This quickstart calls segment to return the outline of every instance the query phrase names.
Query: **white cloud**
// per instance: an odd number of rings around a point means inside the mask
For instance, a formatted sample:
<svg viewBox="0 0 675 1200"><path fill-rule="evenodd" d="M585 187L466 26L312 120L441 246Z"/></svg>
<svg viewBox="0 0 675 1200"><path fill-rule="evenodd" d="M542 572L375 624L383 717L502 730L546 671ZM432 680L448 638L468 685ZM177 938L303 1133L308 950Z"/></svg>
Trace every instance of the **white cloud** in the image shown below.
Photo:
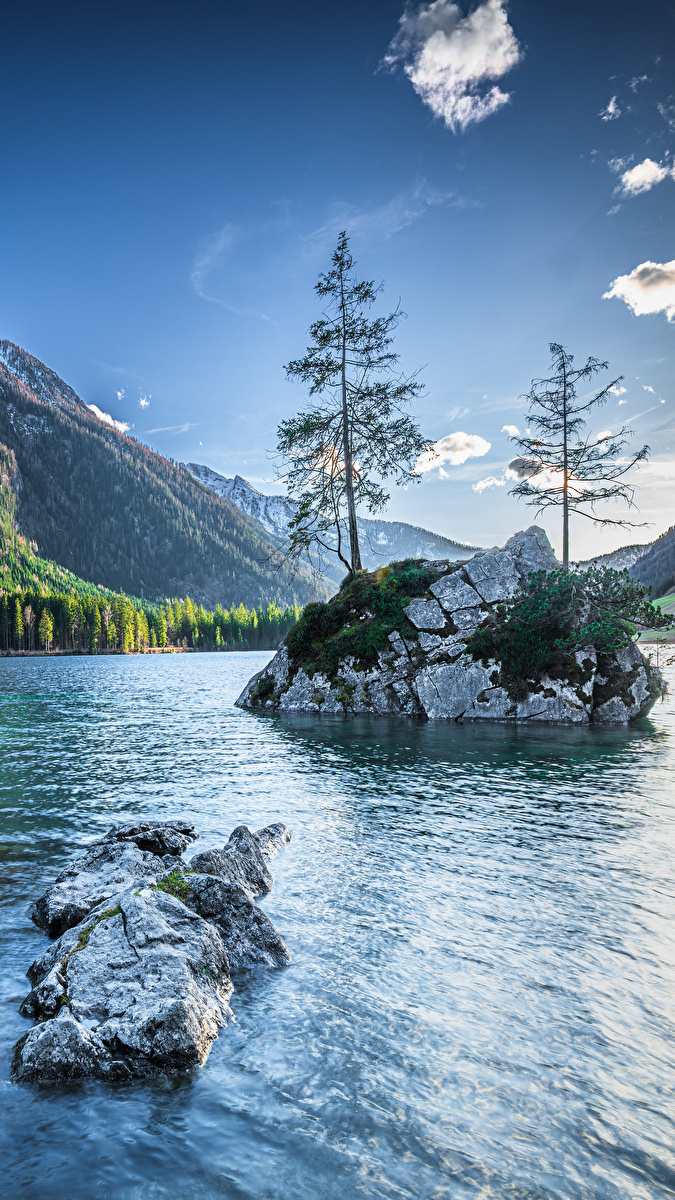
<svg viewBox="0 0 675 1200"><path fill-rule="evenodd" d="M150 399L145 395L141 395L139 402L139 407L142 409L147 409L150 404Z"/></svg>
<svg viewBox="0 0 675 1200"><path fill-rule="evenodd" d="M231 224L226 224L223 228L211 235L201 240L190 276L190 281L197 295L202 298L226 306L223 301L208 293L206 289L206 282L209 275L221 262L226 252L233 248L240 239L239 231Z"/></svg>
<svg viewBox="0 0 675 1200"><path fill-rule="evenodd" d="M509 437L520 437L520 432L518 427L512 424L507 424L502 427L501 432L503 433L507 433Z"/></svg>
<svg viewBox="0 0 675 1200"><path fill-rule="evenodd" d="M407 10L399 20L399 29L382 64L392 69L400 62L418 95L454 132L484 119L505 105L511 97L490 81L500 78L516 66L522 58L522 52L508 20L504 0L485 0L464 18L458 5L450 0L434 0L413 11Z"/></svg>
<svg viewBox="0 0 675 1200"><path fill-rule="evenodd" d="M618 97L616 96L612 96L607 106L598 114L604 122L619 118L621 115L621 110L618 104Z"/></svg>
<svg viewBox="0 0 675 1200"><path fill-rule="evenodd" d="M608 160L608 165L611 171L618 174L624 171L632 160L633 156L632 155L626 158L616 157Z"/></svg>
<svg viewBox="0 0 675 1200"><path fill-rule="evenodd" d="M629 82L629 86L634 93L636 93L638 86L645 82L649 82L649 78L646 74L641 76L632 78Z"/></svg>
<svg viewBox="0 0 675 1200"><path fill-rule="evenodd" d="M383 204L367 209L362 209L353 204L341 203L333 205L327 220L318 228L302 238L303 242L313 244L333 243L337 234L344 229L350 237L376 238L387 240L423 216L429 208L452 203L461 208L465 203L452 192L441 192L433 188L424 180L420 180L414 187L399 193Z"/></svg>
<svg viewBox="0 0 675 1200"><path fill-rule="evenodd" d="M182 424L168 427L159 427L147 430L147 434L161 433L159 432L170 433L184 433L188 431L198 423L192 423L186 422Z"/></svg>
<svg viewBox="0 0 675 1200"><path fill-rule="evenodd" d="M616 298L624 300L635 315L646 315L664 312L669 322L675 321L675 260L666 263L644 262L628 274L617 277L612 283L609 291L603 294L603 298Z"/></svg>
<svg viewBox="0 0 675 1200"><path fill-rule="evenodd" d="M472 490L480 495L484 491L496 487L504 487L507 481L506 476L500 479L494 476L489 476L472 484Z"/></svg>
<svg viewBox="0 0 675 1200"><path fill-rule="evenodd" d="M116 391L116 396L117 394L118 401L122 401L125 397L125 389L123 388L121 389Z"/></svg>
<svg viewBox="0 0 675 1200"><path fill-rule="evenodd" d="M625 400L619 400L619 406L627 404L627 401Z"/></svg>
<svg viewBox="0 0 675 1200"><path fill-rule="evenodd" d="M657 109L669 128L675 131L675 104L670 96L668 102L661 102L657 103Z"/></svg>
<svg viewBox="0 0 675 1200"><path fill-rule="evenodd" d="M600 442L604 441L612 437L612 430L605 430L598 433L597 437L597 441Z"/></svg>
<svg viewBox="0 0 675 1200"><path fill-rule="evenodd" d="M648 191L672 173L671 169L646 157L641 163L623 172L618 190L622 191L624 195L637 195Z"/></svg>
<svg viewBox="0 0 675 1200"><path fill-rule="evenodd" d="M103 411L95 404L87 404L88 409L93 412L96 417L103 422L121 433L126 433L130 427L129 423L115 420L110 414Z"/></svg>
<svg viewBox="0 0 675 1200"><path fill-rule="evenodd" d="M626 387L613 385L609 389L610 393L619 396L623 395L627 391ZM626 401L620 401L620 403L626 403Z"/></svg>
<svg viewBox="0 0 675 1200"><path fill-rule="evenodd" d="M442 438L433 444L432 449L419 457L416 464L415 470L422 474L438 468L442 470L443 464L447 462L454 466L461 465L470 458L482 457L491 449L491 443L478 435L471 435L458 431ZM447 478L447 473L442 472L442 477Z"/></svg>
<svg viewBox="0 0 675 1200"><path fill-rule="evenodd" d="M642 385L644 390L653 394L655 394L654 388L650 385Z"/></svg>

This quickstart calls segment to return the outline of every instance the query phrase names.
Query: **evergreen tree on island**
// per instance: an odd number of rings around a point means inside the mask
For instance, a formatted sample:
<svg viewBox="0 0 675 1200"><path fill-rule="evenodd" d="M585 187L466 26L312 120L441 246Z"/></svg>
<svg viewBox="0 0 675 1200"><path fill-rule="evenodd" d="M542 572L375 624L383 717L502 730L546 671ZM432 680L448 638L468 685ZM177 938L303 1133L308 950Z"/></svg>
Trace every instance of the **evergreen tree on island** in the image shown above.
<svg viewBox="0 0 675 1200"><path fill-rule="evenodd" d="M646 460L650 451L647 444L630 457L623 454L632 430L624 425L614 433L606 431L595 437L585 434L586 414L607 400L621 380L619 376L589 398L577 398L577 386L589 383L596 374L608 370L608 363L589 357L583 366L575 368L573 356L559 343L550 343L553 373L550 378L532 380L531 388L524 398L529 401L527 434L512 437L522 455L509 465L520 479L510 492L536 508L538 513L549 507L561 507L563 523L563 569L569 569L569 514L575 512L602 526L613 525L635 527L635 523L623 519L597 515L595 505L610 500L621 500L634 508L634 487L625 482L625 476L638 463Z"/></svg>
<svg viewBox="0 0 675 1200"><path fill-rule="evenodd" d="M370 514L383 510L390 497L382 482L391 477L400 485L416 478L415 465L419 455L431 447L404 409L422 389L415 376L406 377L397 371L399 356L392 350L393 332L404 315L399 306L387 315L371 318L368 313L382 288L371 281L357 280L348 238L344 230L339 236L330 271L320 275L314 291L327 304L322 315L310 328L311 343L304 356L287 364L287 376L307 384L312 402L300 414L279 423L277 447L289 496L297 502L297 511L289 526L287 555L296 560L313 550L336 554L351 575L362 569L357 522L357 506L364 506ZM332 533L336 539L336 548L325 539ZM342 533L347 526L348 552Z"/></svg>

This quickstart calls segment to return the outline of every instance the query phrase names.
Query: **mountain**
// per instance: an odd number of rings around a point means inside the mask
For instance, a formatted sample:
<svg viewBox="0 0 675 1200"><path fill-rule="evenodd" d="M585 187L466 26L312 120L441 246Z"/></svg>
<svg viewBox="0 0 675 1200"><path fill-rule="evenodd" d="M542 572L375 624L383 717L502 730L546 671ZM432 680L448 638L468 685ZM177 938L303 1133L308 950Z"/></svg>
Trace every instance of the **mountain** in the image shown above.
<svg viewBox="0 0 675 1200"><path fill-rule="evenodd" d="M16 500L16 521L21 535L39 547L39 554L83 579L94 581L100 586L150 599L190 595L196 603L253 606L276 598L283 604L316 599L317 588L307 574L296 574L279 563L274 542L249 516L196 481L186 469L169 461L100 420L55 373L20 348L4 341L0 347L0 444L13 455L11 472L5 471Z"/></svg>
<svg viewBox="0 0 675 1200"><path fill-rule="evenodd" d="M364 569L371 571L382 565L408 558L441 559L457 560L470 558L480 548L451 540L418 527L403 523L360 517L357 521ZM286 535L289 523L295 511L293 503L283 496L262 494L239 475L227 479L203 464L187 463L186 468L195 478L255 520L270 535L281 543ZM325 574L339 584L346 574L341 563L336 558L333 564L324 563L322 569ZM337 538L331 540L336 545Z"/></svg>
<svg viewBox="0 0 675 1200"><path fill-rule="evenodd" d="M630 569L630 574L644 583L651 585L655 597L669 595L675 591L675 526L671 526L662 536L652 543L649 549Z"/></svg>
<svg viewBox="0 0 675 1200"><path fill-rule="evenodd" d="M653 543L638 544L622 547L613 552L597 556L593 558L576 564L577 569L584 570L594 566L611 568L617 570L622 570L630 568L650 549Z"/></svg>
<svg viewBox="0 0 675 1200"><path fill-rule="evenodd" d="M66 412L71 407L87 412L87 407L73 389L62 380L51 369L19 347L5 339L0 339L0 366L5 368L3 376L9 375L20 384L24 385L33 395Z"/></svg>

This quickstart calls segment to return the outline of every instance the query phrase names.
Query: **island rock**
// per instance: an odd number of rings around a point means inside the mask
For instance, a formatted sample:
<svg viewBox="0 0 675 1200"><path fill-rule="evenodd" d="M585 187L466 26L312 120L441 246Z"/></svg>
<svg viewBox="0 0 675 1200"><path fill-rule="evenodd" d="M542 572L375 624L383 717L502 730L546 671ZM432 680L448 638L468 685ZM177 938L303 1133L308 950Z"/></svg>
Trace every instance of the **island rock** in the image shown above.
<svg viewBox="0 0 675 1200"><path fill-rule="evenodd" d="M579 724L625 724L645 715L665 690L661 676L633 643L599 656L592 645L570 652L563 667L529 680L508 680L496 659L480 657L469 641L472 634L508 608L522 583L535 572L549 572L559 565L544 530L534 525L510 538L504 547L481 551L465 562L406 560L372 574L363 573L348 581L328 605L310 605L267 667L250 680L235 705L259 713L373 714L456 721L533 721Z"/></svg>

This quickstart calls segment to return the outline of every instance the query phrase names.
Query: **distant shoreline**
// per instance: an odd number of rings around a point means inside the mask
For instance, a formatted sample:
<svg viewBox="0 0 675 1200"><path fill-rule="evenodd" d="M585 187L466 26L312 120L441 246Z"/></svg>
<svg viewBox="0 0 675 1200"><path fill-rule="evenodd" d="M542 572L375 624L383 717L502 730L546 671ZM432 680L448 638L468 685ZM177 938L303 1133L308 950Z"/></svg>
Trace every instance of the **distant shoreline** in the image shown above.
<svg viewBox="0 0 675 1200"><path fill-rule="evenodd" d="M49 651L43 650L4 650L0 651L0 658L72 657L137 656L161 654L183 654L187 653L204 654L240 653L250 651L248 646L222 648L218 650L212 648L186 647L146 648L140 651L130 650L125 651L117 649L113 650L104 649L93 652L86 649L53 650ZM270 648L261 652L273 653L275 648Z"/></svg>

